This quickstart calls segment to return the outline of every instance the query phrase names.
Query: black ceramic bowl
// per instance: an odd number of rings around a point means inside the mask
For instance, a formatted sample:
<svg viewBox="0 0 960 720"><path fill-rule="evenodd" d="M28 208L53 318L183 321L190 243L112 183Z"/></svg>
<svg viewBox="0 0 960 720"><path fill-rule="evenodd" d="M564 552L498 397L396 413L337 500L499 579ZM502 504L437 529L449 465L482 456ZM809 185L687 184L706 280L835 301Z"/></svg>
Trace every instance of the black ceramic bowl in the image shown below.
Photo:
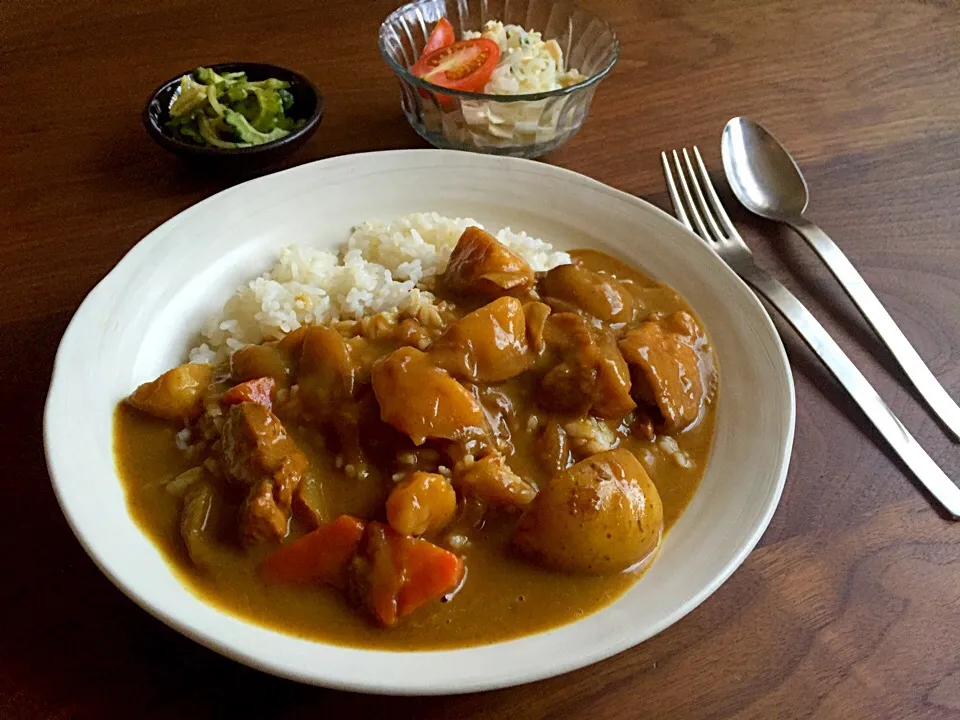
<svg viewBox="0 0 960 720"><path fill-rule="evenodd" d="M272 164L299 148L315 133L323 116L324 108L323 98L316 86L303 75L275 65L256 63L227 63L207 66L218 73L243 71L252 82L272 78L289 82L294 101L289 113L292 118L305 120L305 125L279 140L249 147L227 149L189 143L175 138L165 125L169 119L169 109L179 92L181 77L193 71L188 70L165 82L153 92L143 111L143 123L150 136L162 147L182 157L226 167L254 167Z"/></svg>

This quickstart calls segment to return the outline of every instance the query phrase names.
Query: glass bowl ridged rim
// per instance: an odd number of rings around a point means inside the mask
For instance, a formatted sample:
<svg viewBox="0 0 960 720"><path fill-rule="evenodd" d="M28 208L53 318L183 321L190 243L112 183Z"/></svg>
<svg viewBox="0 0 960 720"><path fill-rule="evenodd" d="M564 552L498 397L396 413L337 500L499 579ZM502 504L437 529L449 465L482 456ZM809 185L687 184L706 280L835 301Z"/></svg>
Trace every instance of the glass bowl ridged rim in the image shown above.
<svg viewBox="0 0 960 720"><path fill-rule="evenodd" d="M388 31L394 32L393 21L421 3L415 1L406 4L395 10L381 23L378 34L378 44L381 55L395 73L412 85L435 94L459 97L465 99L504 103L538 101L572 94L580 90L588 88L600 82L613 68L619 59L620 51L620 42L612 26L597 14L578 8L590 14L605 24L612 37L611 47L612 55L605 67L585 80L563 88L535 93L512 95L503 95L471 92L443 87L417 77L393 58L386 47L385 36Z"/></svg>

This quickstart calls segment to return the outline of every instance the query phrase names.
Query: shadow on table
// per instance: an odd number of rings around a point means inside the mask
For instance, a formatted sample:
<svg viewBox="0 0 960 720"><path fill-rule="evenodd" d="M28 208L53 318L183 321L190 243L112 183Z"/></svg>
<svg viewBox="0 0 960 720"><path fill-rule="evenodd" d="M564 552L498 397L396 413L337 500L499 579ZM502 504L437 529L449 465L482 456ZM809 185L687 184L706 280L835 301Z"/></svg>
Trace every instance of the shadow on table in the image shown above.
<svg viewBox="0 0 960 720"><path fill-rule="evenodd" d="M315 135L302 148L272 165L242 170L213 163L177 157L156 145L138 123L127 122L104 140L92 168L107 190L122 190L132 197L143 197L146 192L159 198L206 196L245 181L317 160L346 154L384 150L430 147L412 130L397 107L396 114L344 116L328 114Z"/></svg>

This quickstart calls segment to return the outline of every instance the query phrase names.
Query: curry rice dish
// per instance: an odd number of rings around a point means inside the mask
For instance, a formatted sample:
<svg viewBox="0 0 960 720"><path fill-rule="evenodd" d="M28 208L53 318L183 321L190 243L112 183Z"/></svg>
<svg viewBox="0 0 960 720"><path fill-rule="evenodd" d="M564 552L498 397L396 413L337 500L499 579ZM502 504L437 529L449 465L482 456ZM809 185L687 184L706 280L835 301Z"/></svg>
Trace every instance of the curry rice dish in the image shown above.
<svg viewBox="0 0 960 720"><path fill-rule="evenodd" d="M351 646L409 650L457 647L500 641L570 622L609 604L636 581L693 495L705 471L714 432L717 374L712 348L693 311L676 292L610 256L591 250L573 251L568 262L537 273L523 256L477 226L467 226L443 266L416 281L428 303L308 324L212 358L179 366L135 390L115 411L115 456L131 513L187 586L206 601L240 617L295 636Z"/></svg>

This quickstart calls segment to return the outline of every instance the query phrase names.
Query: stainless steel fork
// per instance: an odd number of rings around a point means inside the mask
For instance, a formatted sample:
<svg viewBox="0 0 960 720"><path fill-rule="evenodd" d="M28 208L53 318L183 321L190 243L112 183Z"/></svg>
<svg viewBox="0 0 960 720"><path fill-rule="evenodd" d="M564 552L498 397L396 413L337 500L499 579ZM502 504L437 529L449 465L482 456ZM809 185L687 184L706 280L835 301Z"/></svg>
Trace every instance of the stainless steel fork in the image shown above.
<svg viewBox="0 0 960 720"><path fill-rule="evenodd" d="M755 264L752 253L729 219L717 196L698 149L693 147L696 166L686 148L682 149L683 161L675 149L671 154L679 181L679 192L667 153L660 153L669 193L678 219L699 237L751 287L781 314L833 374L917 479L954 520L960 519L960 490L921 447L880 397L872 386L814 317L786 287Z"/></svg>

